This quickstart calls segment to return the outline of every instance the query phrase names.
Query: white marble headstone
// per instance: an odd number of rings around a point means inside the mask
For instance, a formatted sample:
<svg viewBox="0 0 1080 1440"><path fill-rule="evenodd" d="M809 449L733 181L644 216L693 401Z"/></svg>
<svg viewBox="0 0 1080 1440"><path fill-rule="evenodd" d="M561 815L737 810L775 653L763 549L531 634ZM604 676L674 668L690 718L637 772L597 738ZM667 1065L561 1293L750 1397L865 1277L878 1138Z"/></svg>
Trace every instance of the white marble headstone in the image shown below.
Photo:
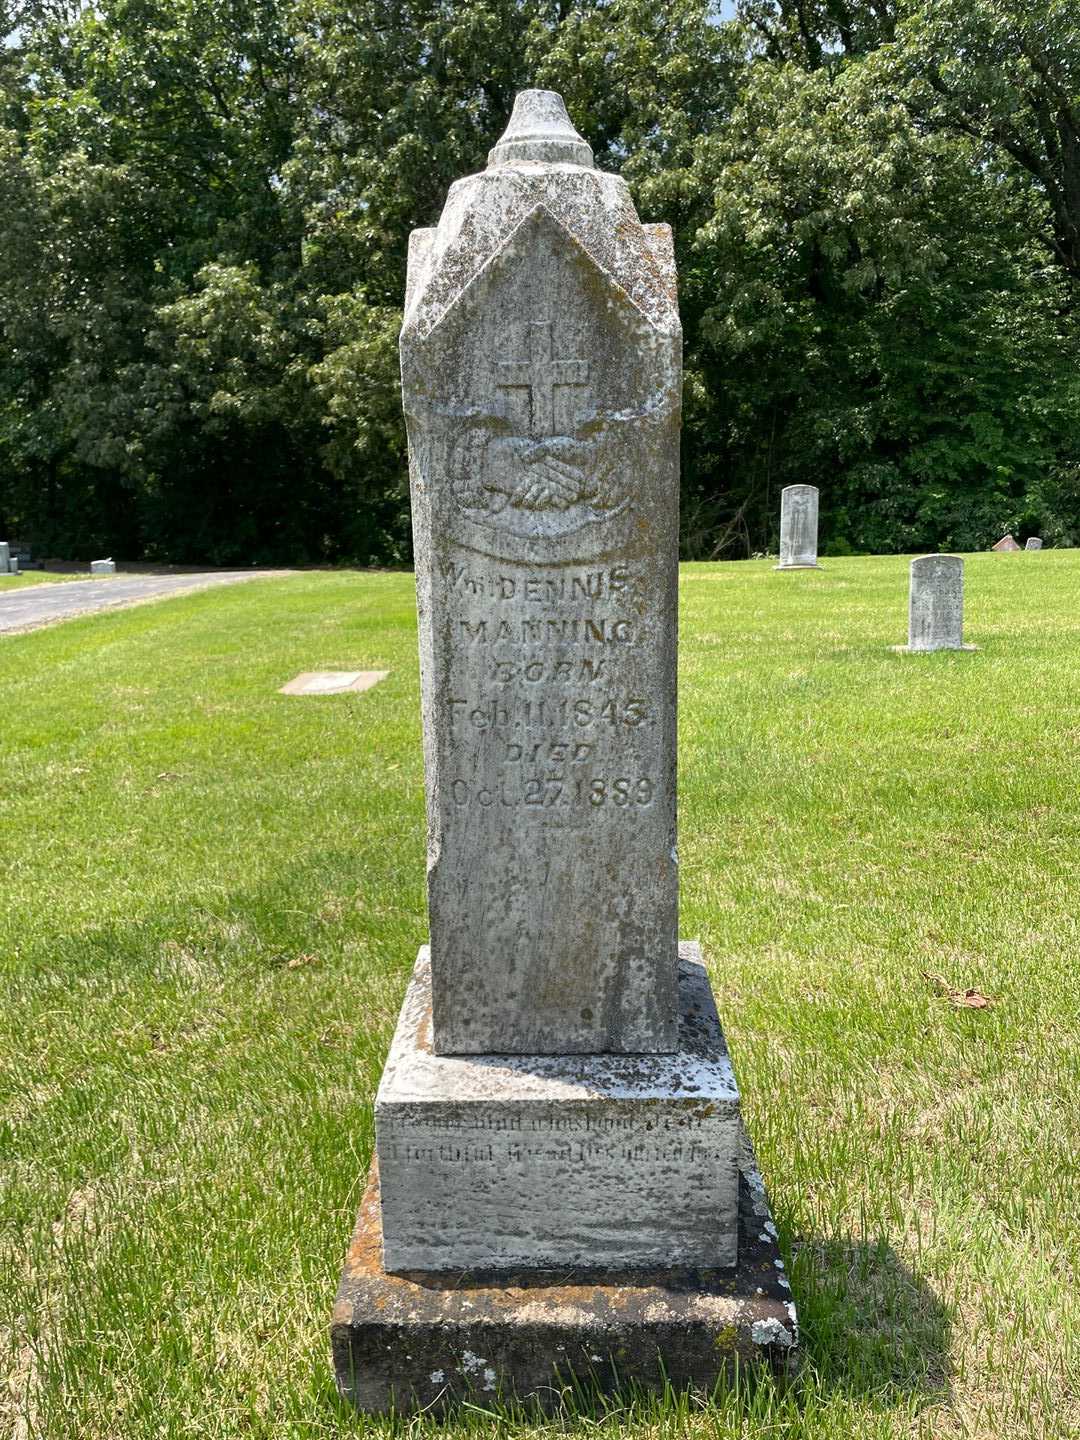
<svg viewBox="0 0 1080 1440"><path fill-rule="evenodd" d="M781 494L780 558L777 569L818 568L818 524L819 490L811 485L797 484L786 487Z"/></svg>
<svg viewBox="0 0 1080 1440"><path fill-rule="evenodd" d="M675 829L677 531L681 338L669 231L641 225L623 181L598 171L557 94L524 92L486 170L453 186L437 229L413 234L401 355L413 501L427 807L430 943L419 955L375 1105L383 1267L401 1271L598 1266L613 1274L632 1265L732 1266L738 1261L740 1123L737 1090L698 946L678 947Z"/></svg>

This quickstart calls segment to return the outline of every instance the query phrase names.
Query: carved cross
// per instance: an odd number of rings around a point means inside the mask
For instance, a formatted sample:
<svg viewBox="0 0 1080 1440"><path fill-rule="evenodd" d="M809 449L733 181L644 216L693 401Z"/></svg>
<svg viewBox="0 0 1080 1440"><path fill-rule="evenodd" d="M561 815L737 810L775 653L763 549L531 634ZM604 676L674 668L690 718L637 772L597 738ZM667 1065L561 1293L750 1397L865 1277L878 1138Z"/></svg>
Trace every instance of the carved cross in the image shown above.
<svg viewBox="0 0 1080 1440"><path fill-rule="evenodd" d="M558 391L586 386L589 379L589 363L578 359L554 359L553 321L535 321L526 323L528 359L502 362L497 365L499 390L525 391L529 407L529 434L535 438L556 435L574 429L574 421L558 403Z"/></svg>

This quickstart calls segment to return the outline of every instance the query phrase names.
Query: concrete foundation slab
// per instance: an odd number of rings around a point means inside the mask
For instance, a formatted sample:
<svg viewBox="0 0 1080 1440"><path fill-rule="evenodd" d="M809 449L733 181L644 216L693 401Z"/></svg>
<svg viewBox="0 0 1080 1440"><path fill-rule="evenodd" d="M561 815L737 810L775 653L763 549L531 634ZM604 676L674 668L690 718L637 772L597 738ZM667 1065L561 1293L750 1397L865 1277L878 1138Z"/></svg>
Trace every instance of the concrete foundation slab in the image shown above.
<svg viewBox="0 0 1080 1440"><path fill-rule="evenodd" d="M979 646L965 643L958 645L929 647L925 646L895 645L888 647L891 652L901 654L933 654L945 651L958 652L956 651L971 652L978 652Z"/></svg>

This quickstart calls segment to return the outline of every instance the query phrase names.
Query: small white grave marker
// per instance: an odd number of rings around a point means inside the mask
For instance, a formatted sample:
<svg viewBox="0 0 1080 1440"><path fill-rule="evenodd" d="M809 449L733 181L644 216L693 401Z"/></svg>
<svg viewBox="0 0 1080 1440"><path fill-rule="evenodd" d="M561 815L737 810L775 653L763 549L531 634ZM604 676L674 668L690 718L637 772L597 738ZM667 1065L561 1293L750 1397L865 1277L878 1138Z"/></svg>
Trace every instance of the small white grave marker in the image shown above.
<svg viewBox="0 0 1080 1440"><path fill-rule="evenodd" d="M386 678L390 672L382 671L331 671L327 672L303 672L281 688L280 693L291 695L316 695L363 691L371 688Z"/></svg>
<svg viewBox="0 0 1080 1440"><path fill-rule="evenodd" d="M781 492L780 558L776 570L818 568L818 530L819 492L816 487L804 484L795 484L787 487Z"/></svg>

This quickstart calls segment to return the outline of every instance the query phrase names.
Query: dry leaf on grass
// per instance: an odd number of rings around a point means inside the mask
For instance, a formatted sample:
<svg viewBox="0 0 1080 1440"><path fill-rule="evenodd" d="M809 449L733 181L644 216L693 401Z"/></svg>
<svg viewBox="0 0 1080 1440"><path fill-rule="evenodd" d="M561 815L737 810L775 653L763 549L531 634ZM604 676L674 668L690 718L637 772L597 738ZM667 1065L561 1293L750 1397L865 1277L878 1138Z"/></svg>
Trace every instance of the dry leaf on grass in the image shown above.
<svg viewBox="0 0 1080 1440"><path fill-rule="evenodd" d="M303 967L307 965L316 965L319 963L316 956L308 953L302 953L287 961L286 969L295 970Z"/></svg>
<svg viewBox="0 0 1080 1440"><path fill-rule="evenodd" d="M922 970L923 977L935 985L954 1008L969 1008L978 1009L987 1008L993 1004L993 1000L974 987L970 987L964 990L958 990L949 985L943 977Z"/></svg>
<svg viewBox="0 0 1080 1440"><path fill-rule="evenodd" d="M958 1007L977 1008L988 1008L992 1003L991 999L975 988L968 988L960 994L951 996L952 1003Z"/></svg>

